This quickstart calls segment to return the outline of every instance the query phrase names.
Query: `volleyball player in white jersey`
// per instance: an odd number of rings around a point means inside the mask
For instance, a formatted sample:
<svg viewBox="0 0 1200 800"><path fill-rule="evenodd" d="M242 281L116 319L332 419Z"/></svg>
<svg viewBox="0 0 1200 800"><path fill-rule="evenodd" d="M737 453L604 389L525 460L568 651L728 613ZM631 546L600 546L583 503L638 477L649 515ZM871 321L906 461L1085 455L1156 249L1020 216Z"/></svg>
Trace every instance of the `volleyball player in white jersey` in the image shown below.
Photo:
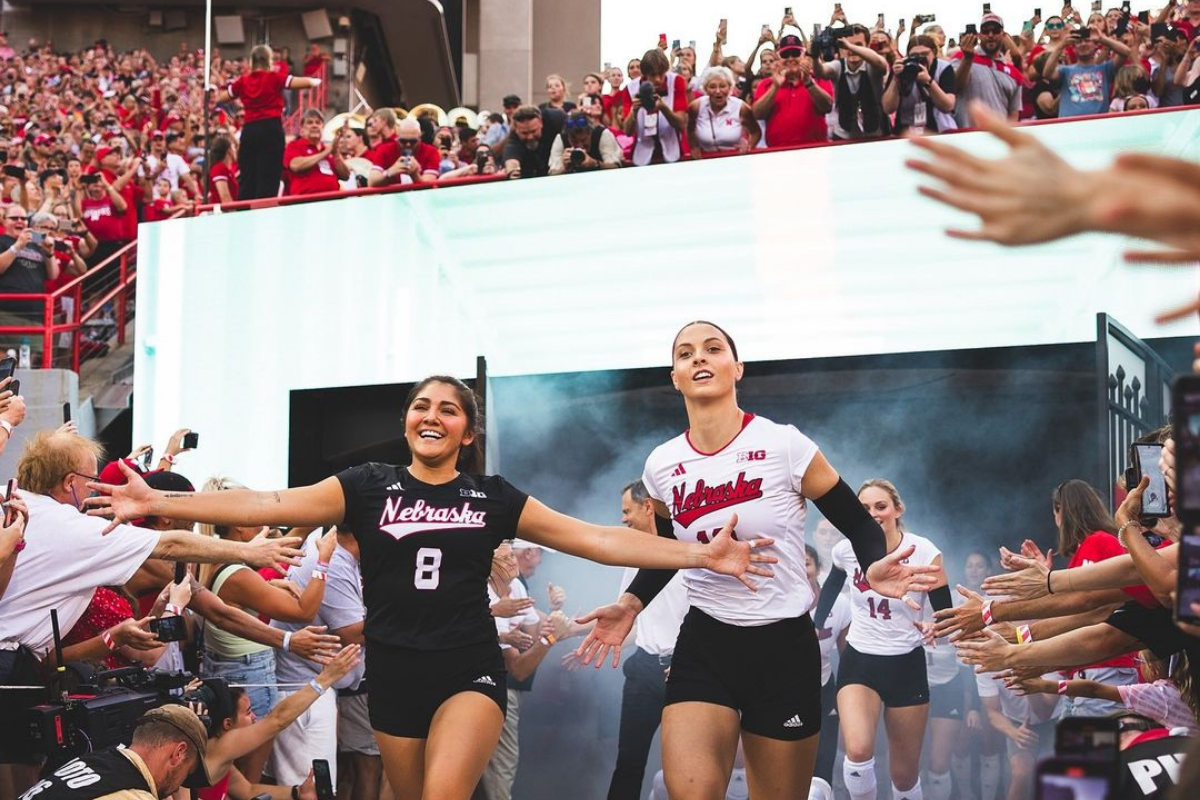
<svg viewBox="0 0 1200 800"><path fill-rule="evenodd" d="M865 565L871 584L892 598L937 584L937 568L902 564L911 551L887 555L883 533L811 440L794 428L745 413L737 404L736 385L744 373L733 340L715 324L697 321L684 326L672 344L672 383L684 397L690 430L655 449L647 461L643 480L656 506L659 535L691 542L707 542L724 521L734 520L738 537L772 536L771 554L778 556L774 580L760 582L756 594L736 593L737 585L705 570L689 569L684 576L691 606L675 646L663 714L663 757L666 785L672 800L719 800L725 796L740 734L744 749L749 793L755 800L806 800L813 771L821 716L819 647L809 612L814 597L805 572L804 519L808 498L847 536ZM598 621L579 651L584 661L616 659L638 613L674 575L670 570L642 570L617 603L598 609L580 622Z"/></svg>
<svg viewBox="0 0 1200 800"><path fill-rule="evenodd" d="M852 623L838 671L838 711L846 755L843 765L844 782L853 800L875 800L877 787L874 766L875 737L880 715L884 711L893 800L923 800L919 778L921 750L929 707L929 690L923 644L933 624L923 620L922 611L879 594L865 580L856 553L847 541L833 547L834 568L822 589L815 618L818 625L823 623L849 574L852 578ZM896 489L889 481L879 479L866 482L859 490L858 499L886 533L888 552L903 550L910 564L942 566L941 552L927 539L903 530L900 521L905 509ZM949 607L952 601L943 575L929 597L935 608Z"/></svg>

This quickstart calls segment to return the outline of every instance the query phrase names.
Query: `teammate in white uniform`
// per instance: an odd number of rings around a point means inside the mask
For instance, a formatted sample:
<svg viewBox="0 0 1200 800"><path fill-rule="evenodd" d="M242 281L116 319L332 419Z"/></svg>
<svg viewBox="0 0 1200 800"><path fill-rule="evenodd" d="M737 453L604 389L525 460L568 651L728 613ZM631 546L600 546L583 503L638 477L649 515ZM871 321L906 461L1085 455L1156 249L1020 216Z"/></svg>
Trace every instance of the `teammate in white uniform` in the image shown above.
<svg viewBox="0 0 1200 800"><path fill-rule="evenodd" d="M933 625L923 619L923 606L916 609L875 592L868 583L854 551L847 541L833 547L834 568L822 590L816 620L822 625L848 576L852 576L851 600L853 619L838 671L838 711L846 755L843 765L844 781L853 800L875 800L877 787L874 766L875 737L881 711L886 708L884 716L888 738L892 793L894 800L923 800L919 777L921 750L928 713L929 690L923 644ZM879 479L866 482L858 492L859 501L885 531L889 551L907 550L909 563L941 567L941 553L929 540L903 530L900 521L905 508L893 484ZM930 598L936 607L949 607L952 603L943 575Z"/></svg>
<svg viewBox="0 0 1200 800"><path fill-rule="evenodd" d="M814 598L805 572L804 519L808 498L853 542L867 564L872 585L889 596L900 597L910 588L926 589L937 583L936 569L902 564L911 552L886 553L883 534L811 440L795 429L744 412L737 404L736 385L744 373L733 342L724 331L708 322L685 325L672 344L672 383L684 396L691 429L656 449L648 459L643 480L655 503L658 534L690 542L707 542L725 523L733 523L740 539L774 538L770 552L778 557L774 579L759 582L757 594L747 594L738 583L698 568L684 573L691 609L684 620L673 656L663 717L663 756L666 785L672 800L721 798L727 790L740 734L744 749L749 793L756 800L806 800L812 777L820 725L820 656L816 633L808 613ZM598 621L579 651L585 661L605 660L611 648L618 652L638 613L673 576L673 572L642 570L617 603L599 609L580 621Z"/></svg>

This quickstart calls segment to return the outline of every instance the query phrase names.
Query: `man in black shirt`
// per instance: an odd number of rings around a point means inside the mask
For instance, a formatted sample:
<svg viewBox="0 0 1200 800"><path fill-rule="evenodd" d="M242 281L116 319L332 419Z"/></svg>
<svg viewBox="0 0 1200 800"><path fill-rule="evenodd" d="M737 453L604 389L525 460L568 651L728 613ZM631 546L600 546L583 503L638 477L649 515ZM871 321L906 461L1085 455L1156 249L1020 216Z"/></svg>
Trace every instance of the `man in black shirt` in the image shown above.
<svg viewBox="0 0 1200 800"><path fill-rule="evenodd" d="M533 106L521 106L513 115L513 128L503 145L502 158L505 170L509 178L541 177L549 174L550 153L556 139L563 131L564 117L562 113L554 109L541 110Z"/></svg>
<svg viewBox="0 0 1200 800"><path fill-rule="evenodd" d="M139 719L130 746L118 746L86 754L67 762L42 779L21 796L20 800L159 800L175 793L189 774L203 763L207 745L207 735L203 725L194 712L184 706L166 705L149 711Z"/></svg>
<svg viewBox="0 0 1200 800"><path fill-rule="evenodd" d="M50 215L40 214L34 215L37 225L31 226L28 213L18 205L12 203L5 213L5 234L0 236L0 293L40 294L45 291L45 283L58 277L59 265L53 254L54 239L52 235L56 222ZM42 303L23 303L19 301L8 301L0 305L0 310L24 317L25 321L10 324L27 324L31 321L41 322L44 316Z"/></svg>

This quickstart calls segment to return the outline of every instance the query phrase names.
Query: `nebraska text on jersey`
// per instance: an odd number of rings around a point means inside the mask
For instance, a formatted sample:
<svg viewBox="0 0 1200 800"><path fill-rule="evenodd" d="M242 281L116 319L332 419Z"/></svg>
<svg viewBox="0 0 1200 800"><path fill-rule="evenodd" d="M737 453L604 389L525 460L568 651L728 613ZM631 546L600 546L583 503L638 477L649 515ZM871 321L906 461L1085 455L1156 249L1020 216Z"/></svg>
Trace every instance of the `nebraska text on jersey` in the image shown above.
<svg viewBox="0 0 1200 800"><path fill-rule="evenodd" d="M693 490L689 493L687 482L672 488L672 518L685 527L706 514L763 497L761 478L746 480L746 473L742 470L735 480L715 486L707 486L702 478L697 481Z"/></svg>
<svg viewBox="0 0 1200 800"><path fill-rule="evenodd" d="M398 540L412 534L427 531L463 528L482 528L486 526L486 512L473 510L469 501L464 503L459 507L437 507L428 505L424 500L417 499L411 505L405 506L403 496L394 498L386 498L383 512L379 525L380 529L390 534Z"/></svg>

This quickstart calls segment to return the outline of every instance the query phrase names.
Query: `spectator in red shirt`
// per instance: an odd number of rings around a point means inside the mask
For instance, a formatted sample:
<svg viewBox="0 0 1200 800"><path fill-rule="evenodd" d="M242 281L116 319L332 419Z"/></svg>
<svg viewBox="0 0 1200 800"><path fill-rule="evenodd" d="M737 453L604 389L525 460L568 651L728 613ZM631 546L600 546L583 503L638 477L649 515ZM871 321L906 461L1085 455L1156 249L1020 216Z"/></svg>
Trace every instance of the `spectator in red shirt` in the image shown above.
<svg viewBox="0 0 1200 800"><path fill-rule="evenodd" d="M128 209L127 203L102 173L82 176L80 180L85 189L84 197L78 199L77 216L83 219L87 228L97 241L96 249L89 260L89 268L94 266L110 256L128 242L122 217Z"/></svg>
<svg viewBox="0 0 1200 800"><path fill-rule="evenodd" d="M314 77L296 77L272 70L273 53L269 46L258 45L250 52L251 72L237 79L218 95L217 102L224 102L236 98L242 102L245 114L245 123L241 133L239 165L242 183L240 199L256 199L276 196L279 192L283 166L284 136L282 122L285 89L299 89L319 86L322 80Z"/></svg>
<svg viewBox="0 0 1200 800"><path fill-rule="evenodd" d="M400 153L396 132L397 119L394 111L390 108L379 108L369 116L366 123L366 130L369 142L366 156L370 161L381 169L386 169L399 158Z"/></svg>
<svg viewBox="0 0 1200 800"><path fill-rule="evenodd" d="M308 54L305 59L302 72L305 77L311 77L318 76L322 70L323 66L331 60L329 55L321 51L320 46L316 43L312 43Z"/></svg>
<svg viewBox="0 0 1200 800"><path fill-rule="evenodd" d="M791 146L827 141L827 129L825 117L832 109L832 84L827 81L813 79L811 58L805 54L796 37L785 35L777 52L778 60L772 65L773 75L770 80L762 80L755 88L753 110L756 119L766 121L766 142L769 147Z"/></svg>
<svg viewBox="0 0 1200 800"><path fill-rule="evenodd" d="M437 181L439 175L440 155L437 149L421 140L421 130L419 122L414 119L408 118L399 122L397 143L399 147L399 157L386 167L372 158L374 165L369 178L369 186L376 186Z"/></svg>
<svg viewBox="0 0 1200 800"><path fill-rule="evenodd" d="M241 197L239 188L238 161L233 141L229 138L221 136L213 141L210 156L213 162L209 172L209 202L215 204L224 204L247 198Z"/></svg>
<svg viewBox="0 0 1200 800"><path fill-rule="evenodd" d="M288 144L284 153L285 166L291 175L288 195L302 195L339 191L340 181L349 178L350 172L333 145L341 131L326 145L322 145L321 138L325 120L318 109L313 108L306 111L301 119L300 136Z"/></svg>

